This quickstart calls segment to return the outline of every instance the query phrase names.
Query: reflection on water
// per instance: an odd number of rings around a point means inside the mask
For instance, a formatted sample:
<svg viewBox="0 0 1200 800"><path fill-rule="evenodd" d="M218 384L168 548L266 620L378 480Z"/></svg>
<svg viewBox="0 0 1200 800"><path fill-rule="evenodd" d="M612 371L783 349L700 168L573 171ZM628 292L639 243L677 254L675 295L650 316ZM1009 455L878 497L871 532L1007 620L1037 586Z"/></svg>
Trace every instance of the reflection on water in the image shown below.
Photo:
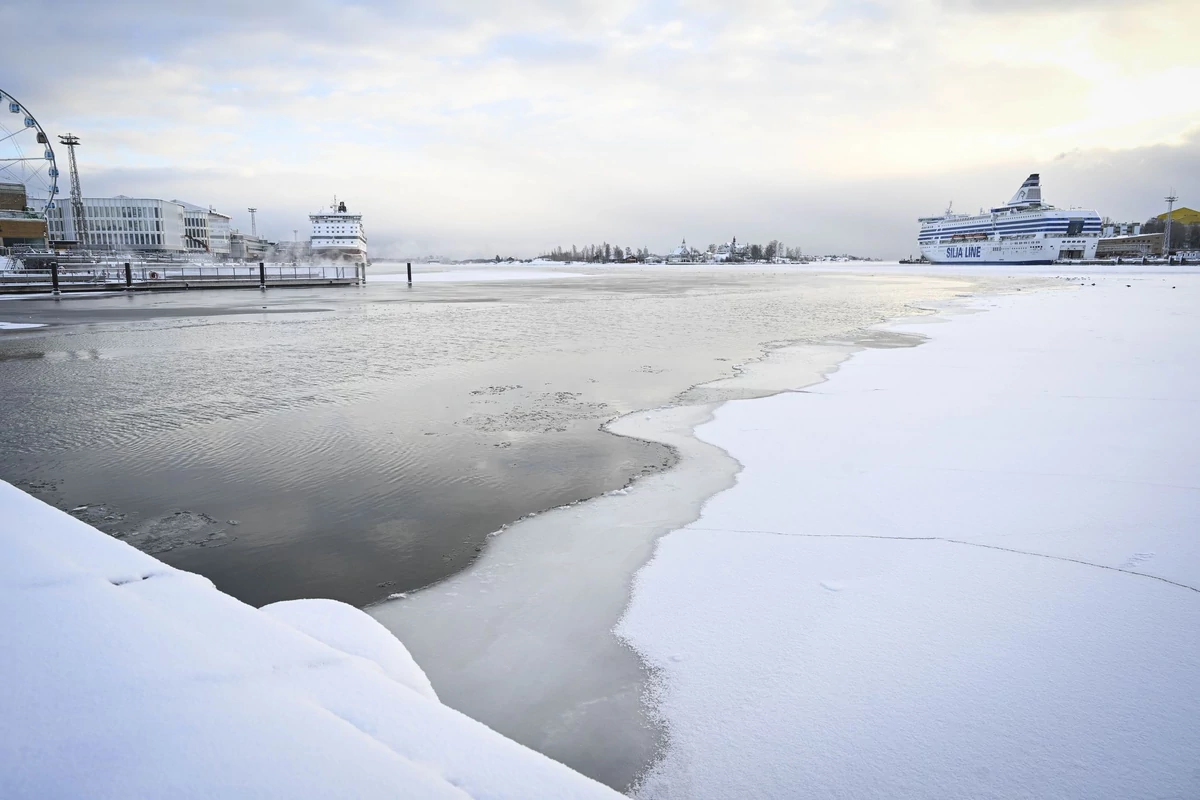
<svg viewBox="0 0 1200 800"><path fill-rule="evenodd" d="M364 288L176 293L84 299L0 301L0 315L51 323L51 327L0 336L0 476L175 565L206 574L221 588L255 605L298 596L333 597L360 605L446 577L474 559L489 532L523 515L620 487L638 473L670 462L666 448L599 432L599 423L620 413L665 403L690 385L726 375L769 342L818 339L868 325L897 312L910 297L929 297L929 282L900 277L870 282L846 277L721 271L674 273L628 270L616 275L516 283L371 284Z"/></svg>

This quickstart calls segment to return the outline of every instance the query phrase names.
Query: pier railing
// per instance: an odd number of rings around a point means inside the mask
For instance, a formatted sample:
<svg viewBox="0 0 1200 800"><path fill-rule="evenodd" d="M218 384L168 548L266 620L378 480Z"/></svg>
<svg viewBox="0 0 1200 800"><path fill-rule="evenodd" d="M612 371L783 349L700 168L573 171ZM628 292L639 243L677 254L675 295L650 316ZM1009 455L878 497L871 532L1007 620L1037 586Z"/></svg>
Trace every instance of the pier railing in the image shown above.
<svg viewBox="0 0 1200 800"><path fill-rule="evenodd" d="M0 271L0 293L19 289L50 288L54 290L149 289L223 288L341 284L357 284L365 281L366 266L358 264L231 264L201 265L185 263L164 263L151 261L76 265L51 264L47 267Z"/></svg>

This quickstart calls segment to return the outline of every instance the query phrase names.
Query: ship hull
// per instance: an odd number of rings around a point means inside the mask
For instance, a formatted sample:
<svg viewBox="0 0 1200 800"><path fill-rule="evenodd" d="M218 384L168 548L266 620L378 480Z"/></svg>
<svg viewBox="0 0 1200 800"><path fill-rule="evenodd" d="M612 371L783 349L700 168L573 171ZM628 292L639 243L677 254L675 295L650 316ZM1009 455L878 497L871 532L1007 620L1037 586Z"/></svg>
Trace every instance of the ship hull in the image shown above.
<svg viewBox="0 0 1200 800"><path fill-rule="evenodd" d="M919 246L923 256L932 263L959 264L973 264L1050 265L1063 258L1084 259L1094 258L1098 240L1094 239L1065 244L1053 239L1046 239L1019 241L998 241L990 239L961 243L924 243Z"/></svg>
<svg viewBox="0 0 1200 800"><path fill-rule="evenodd" d="M315 259L322 260L341 260L354 262L367 261L368 259L366 251L362 249L352 248L332 248L328 247L320 248L311 248L312 255Z"/></svg>
<svg viewBox="0 0 1200 800"><path fill-rule="evenodd" d="M1058 248L1045 243L1027 244L1013 246L992 241L983 241L969 244L925 244L920 247L922 254L929 262L943 264L975 264L979 265L1000 264L1023 265L1051 265L1058 257Z"/></svg>

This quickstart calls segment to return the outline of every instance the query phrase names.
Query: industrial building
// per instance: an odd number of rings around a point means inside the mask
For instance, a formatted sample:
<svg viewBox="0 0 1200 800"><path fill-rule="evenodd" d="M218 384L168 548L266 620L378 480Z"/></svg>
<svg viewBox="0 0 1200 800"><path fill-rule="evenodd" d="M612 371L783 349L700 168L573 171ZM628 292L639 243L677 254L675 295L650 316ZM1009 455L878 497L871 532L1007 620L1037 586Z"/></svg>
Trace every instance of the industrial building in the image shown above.
<svg viewBox="0 0 1200 800"><path fill-rule="evenodd" d="M1172 224L1185 225L1193 225L1200 224L1200 212L1186 207L1179 207L1167 212L1157 215L1156 219L1165 223L1169 213L1171 218Z"/></svg>
<svg viewBox="0 0 1200 800"><path fill-rule="evenodd" d="M28 210L26 189L24 185L12 183L0 183L0 247L28 246L40 249L46 247L47 227L45 220L39 215Z"/></svg>

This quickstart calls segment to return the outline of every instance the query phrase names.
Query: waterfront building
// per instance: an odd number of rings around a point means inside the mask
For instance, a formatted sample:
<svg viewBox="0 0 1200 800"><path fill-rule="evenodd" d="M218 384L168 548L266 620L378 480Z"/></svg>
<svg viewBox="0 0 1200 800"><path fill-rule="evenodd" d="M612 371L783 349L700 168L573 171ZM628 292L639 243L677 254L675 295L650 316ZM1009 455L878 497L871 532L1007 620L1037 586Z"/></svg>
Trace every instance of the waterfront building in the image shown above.
<svg viewBox="0 0 1200 800"><path fill-rule="evenodd" d="M1138 258L1162 255L1163 249L1164 232L1157 233L1122 235L1099 239L1095 254L1096 258Z"/></svg>
<svg viewBox="0 0 1200 800"><path fill-rule="evenodd" d="M186 249L191 253L204 253L216 256L231 256L231 217L214 211L211 207L207 208L182 201L174 200L184 208L184 221L185 225L184 238Z"/></svg>
<svg viewBox="0 0 1200 800"><path fill-rule="evenodd" d="M50 241L78 242L82 246L97 249L178 253L186 250L184 239L184 207L177 202L147 198L134 198L121 195L111 198L82 198L86 231L76 231L74 219L69 202L57 202L45 211Z"/></svg>
<svg viewBox="0 0 1200 800"><path fill-rule="evenodd" d="M667 263L686 263L695 260L695 256L684 239L679 246L670 252L666 257Z"/></svg>
<svg viewBox="0 0 1200 800"><path fill-rule="evenodd" d="M1137 236L1141 234L1143 225L1137 222L1119 223L1115 223L1110 220L1104 222L1102 229L1102 237L1107 238L1131 236Z"/></svg>
<svg viewBox="0 0 1200 800"><path fill-rule="evenodd" d="M231 259L247 261L260 261L265 259L271 244L262 238L235 230L230 232L230 244L229 255Z"/></svg>
<svg viewBox="0 0 1200 800"><path fill-rule="evenodd" d="M17 183L0 183L0 247L24 246L40 249L46 247L47 233L47 225L44 217L28 208L28 201L25 185Z"/></svg>
<svg viewBox="0 0 1200 800"><path fill-rule="evenodd" d="M718 262L744 260L747 255L747 247L743 244L739 244L735 235L731 242L727 242L717 246L712 255L711 261Z"/></svg>

